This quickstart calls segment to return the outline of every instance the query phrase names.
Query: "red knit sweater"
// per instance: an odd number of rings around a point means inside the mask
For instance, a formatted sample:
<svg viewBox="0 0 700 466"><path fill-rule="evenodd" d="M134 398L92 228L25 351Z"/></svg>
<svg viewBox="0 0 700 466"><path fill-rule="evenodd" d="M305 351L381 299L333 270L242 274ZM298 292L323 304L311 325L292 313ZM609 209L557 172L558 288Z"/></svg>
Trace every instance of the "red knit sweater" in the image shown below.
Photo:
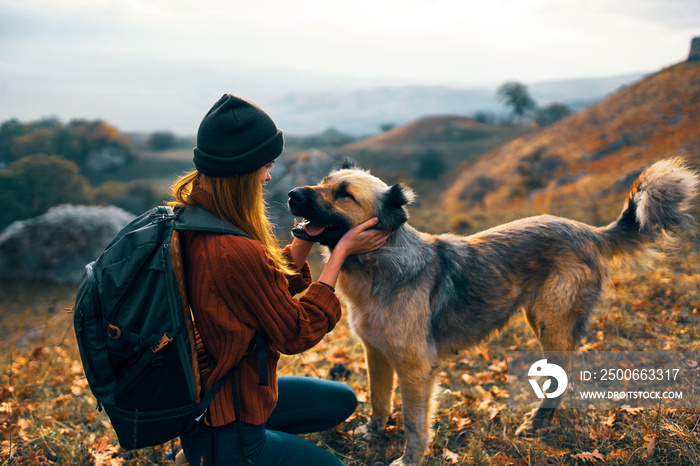
<svg viewBox="0 0 700 466"><path fill-rule="evenodd" d="M276 368L280 353L298 354L314 346L335 326L341 315L340 303L329 287L319 283L311 283L311 275L308 263L304 265L299 275L289 278L277 269L265 248L258 242L244 237L194 232L187 232L185 248L189 299L201 338L206 348L208 360L201 370L203 391L207 391L240 360L237 378L241 402L241 421L252 424L264 424L275 406L278 394ZM210 405L211 421L213 426L225 425L235 420L232 386L229 379L223 386ZM268 386L259 386L257 354L244 355L256 331L263 334L267 341ZM190 197L207 209L212 207L211 195L196 186ZM299 299L293 296L308 287L308 291ZM289 258L289 245L284 251Z"/></svg>

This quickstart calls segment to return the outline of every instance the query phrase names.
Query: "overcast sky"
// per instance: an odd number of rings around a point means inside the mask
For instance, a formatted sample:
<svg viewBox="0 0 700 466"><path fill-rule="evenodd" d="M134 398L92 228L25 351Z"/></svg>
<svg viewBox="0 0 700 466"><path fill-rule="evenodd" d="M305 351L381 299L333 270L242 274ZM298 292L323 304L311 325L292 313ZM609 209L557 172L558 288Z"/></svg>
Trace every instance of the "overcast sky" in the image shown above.
<svg viewBox="0 0 700 466"><path fill-rule="evenodd" d="M118 93L121 84L138 83L141 64L150 64L177 79L199 80L196 70L216 69L235 73L253 88L256 83L288 92L301 83L322 86L309 77L332 78L331 82L370 86L374 83L476 85L494 85L510 80L532 82L581 77L598 77L654 71L686 59L692 36L700 36L700 0L369 0L337 1L330 0L0 0L0 122L16 110L22 98L49 96L54 86L62 92L73 83L72 93L98 99L105 90L107 76L122 76L124 66L134 66L127 75L109 86ZM287 73L285 80L274 80L275 75Z"/></svg>

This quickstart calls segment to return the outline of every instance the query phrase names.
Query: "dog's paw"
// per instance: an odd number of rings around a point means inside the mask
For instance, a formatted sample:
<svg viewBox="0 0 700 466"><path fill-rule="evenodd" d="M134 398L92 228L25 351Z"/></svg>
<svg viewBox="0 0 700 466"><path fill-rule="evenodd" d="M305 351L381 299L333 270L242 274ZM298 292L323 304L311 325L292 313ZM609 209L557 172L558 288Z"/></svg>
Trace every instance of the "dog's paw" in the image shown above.
<svg viewBox="0 0 700 466"><path fill-rule="evenodd" d="M522 438L533 438L538 437L543 433L542 430L549 427L553 410L545 410L535 409L526 415L521 425L515 430L515 435Z"/></svg>
<svg viewBox="0 0 700 466"><path fill-rule="evenodd" d="M404 456L403 456L392 462L389 466L420 466L420 462L409 462L404 459Z"/></svg>
<svg viewBox="0 0 700 466"><path fill-rule="evenodd" d="M379 432L371 428L369 425L365 424L358 427L353 430L352 435L353 439L363 440L369 442L374 442L379 438L380 434Z"/></svg>
<svg viewBox="0 0 700 466"><path fill-rule="evenodd" d="M532 420L526 420L516 429L515 434L517 437L526 438L532 438L536 437L537 430L534 426Z"/></svg>
<svg viewBox="0 0 700 466"><path fill-rule="evenodd" d="M534 416L524 420L520 426L515 430L515 435L521 438L534 438L539 437L542 433L541 431L547 427L548 427L548 423L538 419L536 416Z"/></svg>

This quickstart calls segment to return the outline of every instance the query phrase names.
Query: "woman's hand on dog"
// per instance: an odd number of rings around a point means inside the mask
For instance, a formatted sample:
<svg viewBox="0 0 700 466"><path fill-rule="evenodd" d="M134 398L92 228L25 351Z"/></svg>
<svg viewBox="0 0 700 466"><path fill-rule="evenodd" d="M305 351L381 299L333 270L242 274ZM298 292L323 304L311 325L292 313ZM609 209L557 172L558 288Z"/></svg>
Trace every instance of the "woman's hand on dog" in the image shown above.
<svg viewBox="0 0 700 466"><path fill-rule="evenodd" d="M345 260L349 255L369 253L376 250L386 243L392 232L371 229L378 223L378 218L375 217L349 230L340 240L332 251L324 269L319 277L318 281L335 288L335 286L341 266Z"/></svg>
<svg viewBox="0 0 700 466"><path fill-rule="evenodd" d="M386 243L391 233L386 231L372 229L379 221L377 216L355 227L348 231L340 240L331 254L344 254L345 257L356 254L362 254L374 251Z"/></svg>

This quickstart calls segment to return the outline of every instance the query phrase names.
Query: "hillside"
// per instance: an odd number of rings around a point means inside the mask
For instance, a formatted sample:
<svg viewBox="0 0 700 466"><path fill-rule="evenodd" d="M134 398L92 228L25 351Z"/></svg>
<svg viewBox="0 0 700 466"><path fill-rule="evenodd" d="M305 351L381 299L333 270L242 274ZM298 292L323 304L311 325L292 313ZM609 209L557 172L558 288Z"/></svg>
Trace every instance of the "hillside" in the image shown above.
<svg viewBox="0 0 700 466"><path fill-rule="evenodd" d="M418 192L421 199L426 199L435 188L437 179L463 162L475 160L479 156L516 138L531 133L533 128L493 126L484 125L466 117L442 115L423 118L393 129L379 135L361 140L335 149L336 154L356 160L361 167L371 169L373 173L391 183L398 181L408 182Z"/></svg>
<svg viewBox="0 0 700 466"><path fill-rule="evenodd" d="M510 218L495 218L493 214L508 211L511 218L532 214L565 212L585 221L599 222L612 220L622 204L622 194L642 168L657 160L675 155L683 155L693 164L700 163L700 63L683 62L662 70L620 90L594 106L537 132L516 139L485 154L472 164L456 170L450 178L451 183L439 198L436 209L480 217L488 215L493 223Z"/></svg>

